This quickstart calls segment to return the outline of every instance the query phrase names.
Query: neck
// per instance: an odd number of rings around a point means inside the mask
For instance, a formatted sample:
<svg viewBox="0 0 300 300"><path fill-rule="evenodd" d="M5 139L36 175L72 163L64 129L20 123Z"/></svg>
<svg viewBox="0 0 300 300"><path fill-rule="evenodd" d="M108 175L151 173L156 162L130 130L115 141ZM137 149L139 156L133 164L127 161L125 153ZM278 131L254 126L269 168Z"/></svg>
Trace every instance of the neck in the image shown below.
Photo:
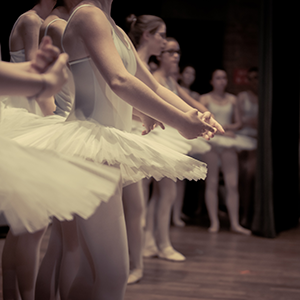
<svg viewBox="0 0 300 300"><path fill-rule="evenodd" d="M58 17L67 21L69 17L69 16L68 12L66 8L62 6L61 6L57 7L57 8L53 10L51 14L58 16Z"/></svg>
<svg viewBox="0 0 300 300"><path fill-rule="evenodd" d="M158 70L157 70L161 75L163 77L166 79L170 77L172 75L167 68L162 67L164 66L159 66Z"/></svg>
<svg viewBox="0 0 300 300"><path fill-rule="evenodd" d="M85 1L79 0L65 0L67 10L70 12L77 6L80 4L82 5L85 4L91 4L99 8L105 13L110 16L111 12L111 8L113 0L83 0Z"/></svg>
<svg viewBox="0 0 300 300"><path fill-rule="evenodd" d="M192 86L185 83L182 81L180 83L181 86L189 90L190 90L190 86Z"/></svg>
<svg viewBox="0 0 300 300"><path fill-rule="evenodd" d="M151 53L149 53L149 49L146 45L142 45L138 47L137 52L139 56L143 63L146 63L144 64L148 65L149 59L151 55Z"/></svg>
<svg viewBox="0 0 300 300"><path fill-rule="evenodd" d="M32 10L36 12L39 17L44 20L48 17L52 10L54 6L50 1L41 1L40 3L34 6Z"/></svg>
<svg viewBox="0 0 300 300"><path fill-rule="evenodd" d="M214 90L210 93L218 97L223 98L225 97L225 91L223 90Z"/></svg>

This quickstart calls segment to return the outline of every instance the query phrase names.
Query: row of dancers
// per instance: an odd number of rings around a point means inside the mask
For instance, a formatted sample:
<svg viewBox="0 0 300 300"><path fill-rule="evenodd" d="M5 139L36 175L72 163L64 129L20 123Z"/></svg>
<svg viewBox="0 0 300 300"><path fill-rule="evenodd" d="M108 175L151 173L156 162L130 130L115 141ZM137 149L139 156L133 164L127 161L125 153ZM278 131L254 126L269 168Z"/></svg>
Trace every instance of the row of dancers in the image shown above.
<svg viewBox="0 0 300 300"><path fill-rule="evenodd" d="M183 88L178 85L169 71L177 68L180 56L179 43L174 39L166 38L166 26L162 19L152 16L133 17L129 37L114 23L110 16L112 0L77 1L67 0L58 2L54 9L55 1L41 0L32 9L21 16L15 24L10 37L10 51L13 62L22 62L16 76L19 81L16 88L8 85L1 86L1 95L12 95L2 100L0 134L11 140L3 140L4 149L16 156L22 151L32 158L24 161L27 193L14 183L22 173L16 171L14 167L15 159L11 163L10 186L20 194L14 201L8 201L1 208L8 220L11 230L8 234L3 253L3 287L4 299L16 299L18 293L25 299L54 299L58 292L61 299L123 299L127 283L137 282L143 275L143 259L144 237L148 255L181 262L186 258L172 247L169 235L170 214L175 198L180 211L184 179L194 180L205 179L207 171L205 164L186 155L190 153L206 153L214 147L213 141L217 138L222 139L224 130L209 111L209 96L206 103L198 102ZM39 269L38 254L41 239L50 221L52 225L48 249ZM150 55L157 55L161 65L152 76L148 62ZM232 137L224 152L242 145ZM224 100L233 114L235 101L226 95ZM153 180L153 188L146 214L145 204L149 197L149 182ZM242 232L243 228L233 219L231 225L233 230ZM32 76L36 80L34 90L28 83ZM224 71L218 70L213 76L218 76ZM2 189L4 195L13 191ZM9 76L9 72L3 71L3 76ZM69 68L64 67L67 59ZM78 180L81 176L88 180ZM59 54L59 50L68 54ZM61 87L67 77L67 83ZM132 124L132 115L136 121Z"/></svg>

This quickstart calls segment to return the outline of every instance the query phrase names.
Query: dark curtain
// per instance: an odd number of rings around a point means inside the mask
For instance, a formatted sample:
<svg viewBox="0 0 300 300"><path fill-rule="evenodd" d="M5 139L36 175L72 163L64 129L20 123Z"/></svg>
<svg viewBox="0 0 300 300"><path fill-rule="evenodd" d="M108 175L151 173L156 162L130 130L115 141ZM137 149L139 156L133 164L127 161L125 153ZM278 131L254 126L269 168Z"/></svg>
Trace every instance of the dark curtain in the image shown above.
<svg viewBox="0 0 300 300"><path fill-rule="evenodd" d="M258 141L257 167L255 197L255 205L254 216L252 226L252 231L256 234L268 237L276 237L274 214L273 195L273 175L272 152L271 127L272 121L272 110L273 82L272 78L273 68L272 60L273 54L272 47L273 43L272 36L272 0L263 1L261 10L260 33L260 50L259 73L259 118Z"/></svg>
<svg viewBox="0 0 300 300"><path fill-rule="evenodd" d="M299 61L299 35L296 12L292 3L287 2L281 3L270 0L263 0L261 10L260 39L259 124L258 149L258 161L256 181L254 219L252 225L252 229L255 234L271 238L275 237L280 231L289 229L299 224L299 123L299 72L300 68Z"/></svg>

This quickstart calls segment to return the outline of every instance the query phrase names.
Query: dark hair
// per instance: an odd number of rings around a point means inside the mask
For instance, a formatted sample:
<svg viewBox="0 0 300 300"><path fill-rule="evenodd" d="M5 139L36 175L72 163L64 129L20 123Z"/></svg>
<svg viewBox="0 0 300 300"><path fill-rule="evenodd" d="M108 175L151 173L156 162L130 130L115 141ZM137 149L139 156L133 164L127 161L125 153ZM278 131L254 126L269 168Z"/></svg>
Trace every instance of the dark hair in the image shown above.
<svg viewBox="0 0 300 300"><path fill-rule="evenodd" d="M54 6L54 10L56 7L65 6L65 4L64 0L57 0L56 3L55 8Z"/></svg>
<svg viewBox="0 0 300 300"><path fill-rule="evenodd" d="M248 69L248 74L252 72L257 72L258 74L258 67L252 67Z"/></svg>
<svg viewBox="0 0 300 300"><path fill-rule="evenodd" d="M219 68L215 68L211 71L210 75L210 79L208 80L212 80L213 76L215 72L221 70L219 71L224 71L227 75L227 71L223 68L221 67Z"/></svg>
<svg viewBox="0 0 300 300"><path fill-rule="evenodd" d="M182 66L181 65L180 70L181 75L185 69L189 67L194 69L196 73L196 69L195 66L194 66L191 64L186 64Z"/></svg>
<svg viewBox="0 0 300 300"><path fill-rule="evenodd" d="M138 17L136 17L133 13L126 18L126 22L129 29L128 35L136 48L140 45L140 40L144 32L147 31L151 34L155 34L161 25L165 24L163 20L159 17L151 15L142 15Z"/></svg>

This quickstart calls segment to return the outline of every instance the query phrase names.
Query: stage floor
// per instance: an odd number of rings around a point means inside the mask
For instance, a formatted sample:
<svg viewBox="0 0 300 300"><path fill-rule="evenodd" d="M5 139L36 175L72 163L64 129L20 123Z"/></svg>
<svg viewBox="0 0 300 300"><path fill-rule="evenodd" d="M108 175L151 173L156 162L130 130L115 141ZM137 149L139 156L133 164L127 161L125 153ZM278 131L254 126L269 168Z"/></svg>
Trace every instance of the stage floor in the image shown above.
<svg viewBox="0 0 300 300"><path fill-rule="evenodd" d="M300 300L300 227L281 233L276 239L270 239L253 236L245 236L232 233L225 228L217 234L211 234L207 232L207 228L193 225L182 228L171 227L171 237L174 247L188 258L185 262L177 263L154 258L144 260L145 267L144 278L137 284L128 286L125 300L251 300ZM44 254L48 241L50 230L48 230L43 240L41 254ZM2 255L4 239L0 239L0 250ZM1 289L2 287L2 275L1 277ZM0 300L2 298L2 290Z"/></svg>

